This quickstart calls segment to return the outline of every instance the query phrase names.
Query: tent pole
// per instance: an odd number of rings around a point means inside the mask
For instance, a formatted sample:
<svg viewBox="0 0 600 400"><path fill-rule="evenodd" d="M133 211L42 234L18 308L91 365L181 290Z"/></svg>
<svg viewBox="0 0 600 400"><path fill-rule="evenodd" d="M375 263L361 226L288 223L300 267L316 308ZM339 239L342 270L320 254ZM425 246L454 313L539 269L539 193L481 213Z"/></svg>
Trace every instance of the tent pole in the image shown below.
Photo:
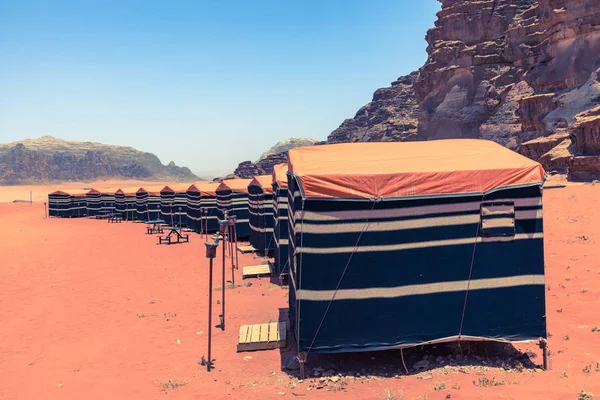
<svg viewBox="0 0 600 400"><path fill-rule="evenodd" d="M547 340L543 338L541 338L539 342L539 346L542 351L543 355L543 368L546 372L549 368L548 367L548 357Z"/></svg>

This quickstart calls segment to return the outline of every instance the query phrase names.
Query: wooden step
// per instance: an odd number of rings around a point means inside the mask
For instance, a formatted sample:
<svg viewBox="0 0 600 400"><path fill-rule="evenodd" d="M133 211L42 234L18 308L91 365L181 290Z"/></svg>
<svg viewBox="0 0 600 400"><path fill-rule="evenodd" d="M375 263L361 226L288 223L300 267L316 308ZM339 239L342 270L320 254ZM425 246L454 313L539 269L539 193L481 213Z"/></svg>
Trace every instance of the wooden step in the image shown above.
<svg viewBox="0 0 600 400"><path fill-rule="evenodd" d="M240 251L242 253L252 253L258 251L251 245L248 245L244 246L237 246L239 252Z"/></svg>
<svg viewBox="0 0 600 400"><path fill-rule="evenodd" d="M270 323L247 325L242 325L240 328L237 347L237 352L248 351L263 350L286 347L287 343L287 339L286 322L270 322Z"/></svg>
<svg viewBox="0 0 600 400"><path fill-rule="evenodd" d="M260 265L250 266L243 267L242 276L243 279L254 277L268 275L266 276L271 275L271 270L269 264L264 264Z"/></svg>

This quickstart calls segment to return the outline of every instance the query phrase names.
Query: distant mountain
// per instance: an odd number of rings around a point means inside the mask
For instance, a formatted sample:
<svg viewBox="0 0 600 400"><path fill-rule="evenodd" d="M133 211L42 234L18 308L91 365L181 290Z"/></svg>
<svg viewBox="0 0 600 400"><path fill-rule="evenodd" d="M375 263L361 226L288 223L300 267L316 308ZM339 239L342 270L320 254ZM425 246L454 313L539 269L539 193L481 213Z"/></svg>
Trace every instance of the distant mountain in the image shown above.
<svg viewBox="0 0 600 400"><path fill-rule="evenodd" d="M292 138L287 140L283 141L277 143L264 153L261 156L257 162L261 161L269 156L285 152L293 148L299 147L312 146L319 141L315 139L309 138Z"/></svg>
<svg viewBox="0 0 600 400"><path fill-rule="evenodd" d="M257 175L271 174L273 171L273 166L277 164L287 162L287 151L293 148L309 146L312 146L319 143L317 140L309 138L293 138L279 142L273 146L266 152L262 154L258 161L254 162L250 161L245 161L239 164L232 175L241 178L251 178Z"/></svg>
<svg viewBox="0 0 600 400"><path fill-rule="evenodd" d="M131 147L109 145L92 142L85 142L67 141L49 136L44 136L36 139L28 139L7 144L0 144L0 184L12 184L51 181L86 181L98 179L117 178L155 180L194 181L199 179L186 167L179 167L172 160L168 165L163 165L157 156L151 153L139 151Z"/></svg>

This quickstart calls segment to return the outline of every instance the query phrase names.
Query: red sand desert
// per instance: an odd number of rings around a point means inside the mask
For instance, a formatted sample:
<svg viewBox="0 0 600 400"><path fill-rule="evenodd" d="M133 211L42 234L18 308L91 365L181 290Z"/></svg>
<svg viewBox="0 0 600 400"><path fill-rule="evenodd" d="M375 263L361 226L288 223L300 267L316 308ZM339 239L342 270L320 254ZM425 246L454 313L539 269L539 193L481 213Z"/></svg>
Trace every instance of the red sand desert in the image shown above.
<svg viewBox="0 0 600 400"><path fill-rule="evenodd" d="M296 372L281 367L293 353L291 349L236 353L239 325L278 320L287 307L287 290L264 279L241 280L241 269L237 271L236 282L242 286L227 290L226 332L213 328L213 355L216 369L209 373L197 362L206 354L208 293L208 261L204 256L204 240L194 233L189 244L158 246L156 236L145 235L143 224L128 223L114 224L92 219L44 219L42 200L57 187L40 189L35 204L0 204L0 221L3 226L0 273L0 302L3 316L0 328L0 399L155 399L159 398L194 399L340 398L355 399L577 399L581 390L600 396L600 207L600 185L572 185L545 191L545 230L550 371L540 370L541 354L535 343L515 346L428 346L403 351L409 374L405 374L399 351L328 356L309 356L308 378L300 382ZM218 322L220 292L220 268L214 268L214 321ZM28 187L2 188L0 202L15 200L15 193L28 193ZM262 263L251 254L240 256L240 266ZM414 369L416 363L425 367L421 372ZM114 181L97 187L116 186Z"/></svg>

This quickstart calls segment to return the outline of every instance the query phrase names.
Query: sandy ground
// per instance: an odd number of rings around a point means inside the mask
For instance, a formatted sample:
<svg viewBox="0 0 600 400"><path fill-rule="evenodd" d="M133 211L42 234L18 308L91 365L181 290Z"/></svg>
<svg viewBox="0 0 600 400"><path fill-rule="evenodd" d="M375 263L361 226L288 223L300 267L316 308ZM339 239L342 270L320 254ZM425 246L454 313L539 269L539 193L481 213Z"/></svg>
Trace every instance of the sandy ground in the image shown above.
<svg viewBox="0 0 600 400"><path fill-rule="evenodd" d="M70 182L59 184L31 185L7 186L0 186L0 203L9 203L15 201L29 201L31 197L33 202L41 203L47 201L48 194L57 190L61 190L71 194L81 193L85 193L92 188L102 191L114 192L120 188L126 192L136 192L141 186L150 191L159 191L167 185L174 189L182 188L187 189L192 183L182 183L164 182L133 180L98 180L91 182Z"/></svg>
<svg viewBox="0 0 600 400"><path fill-rule="evenodd" d="M409 373L405 374L399 351L310 357L307 372L314 377L299 381L295 372L281 368L292 353L291 349L236 353L239 325L277 320L287 307L287 290L264 280L251 279L252 286L245 286L239 269L235 281L242 286L226 290L226 330L213 329L213 353L216 369L209 373L197 363L206 352L208 293L208 263L204 256L204 240L194 234L189 244L158 246L156 237L143 234L144 225L135 223L109 224L104 221L84 219L43 219L43 204L0 204L0 221L3 226L0 271L0 298L2 322L0 326L0 399L155 399L168 397L178 399L272 398L425 399L576 399L581 389L600 397L600 332L593 332L594 325L600 327L600 207L600 186L581 185L545 190L545 224L547 283L547 309L551 371L540 371L541 355L536 345L464 347L427 346L403 352ZM240 257L240 266L257 264L262 261L249 254ZM214 321L218 322L220 290L214 290ZM221 285L220 268L215 268L213 289ZM415 363L426 360L424 371L414 371ZM163 390L169 382L183 385Z"/></svg>

